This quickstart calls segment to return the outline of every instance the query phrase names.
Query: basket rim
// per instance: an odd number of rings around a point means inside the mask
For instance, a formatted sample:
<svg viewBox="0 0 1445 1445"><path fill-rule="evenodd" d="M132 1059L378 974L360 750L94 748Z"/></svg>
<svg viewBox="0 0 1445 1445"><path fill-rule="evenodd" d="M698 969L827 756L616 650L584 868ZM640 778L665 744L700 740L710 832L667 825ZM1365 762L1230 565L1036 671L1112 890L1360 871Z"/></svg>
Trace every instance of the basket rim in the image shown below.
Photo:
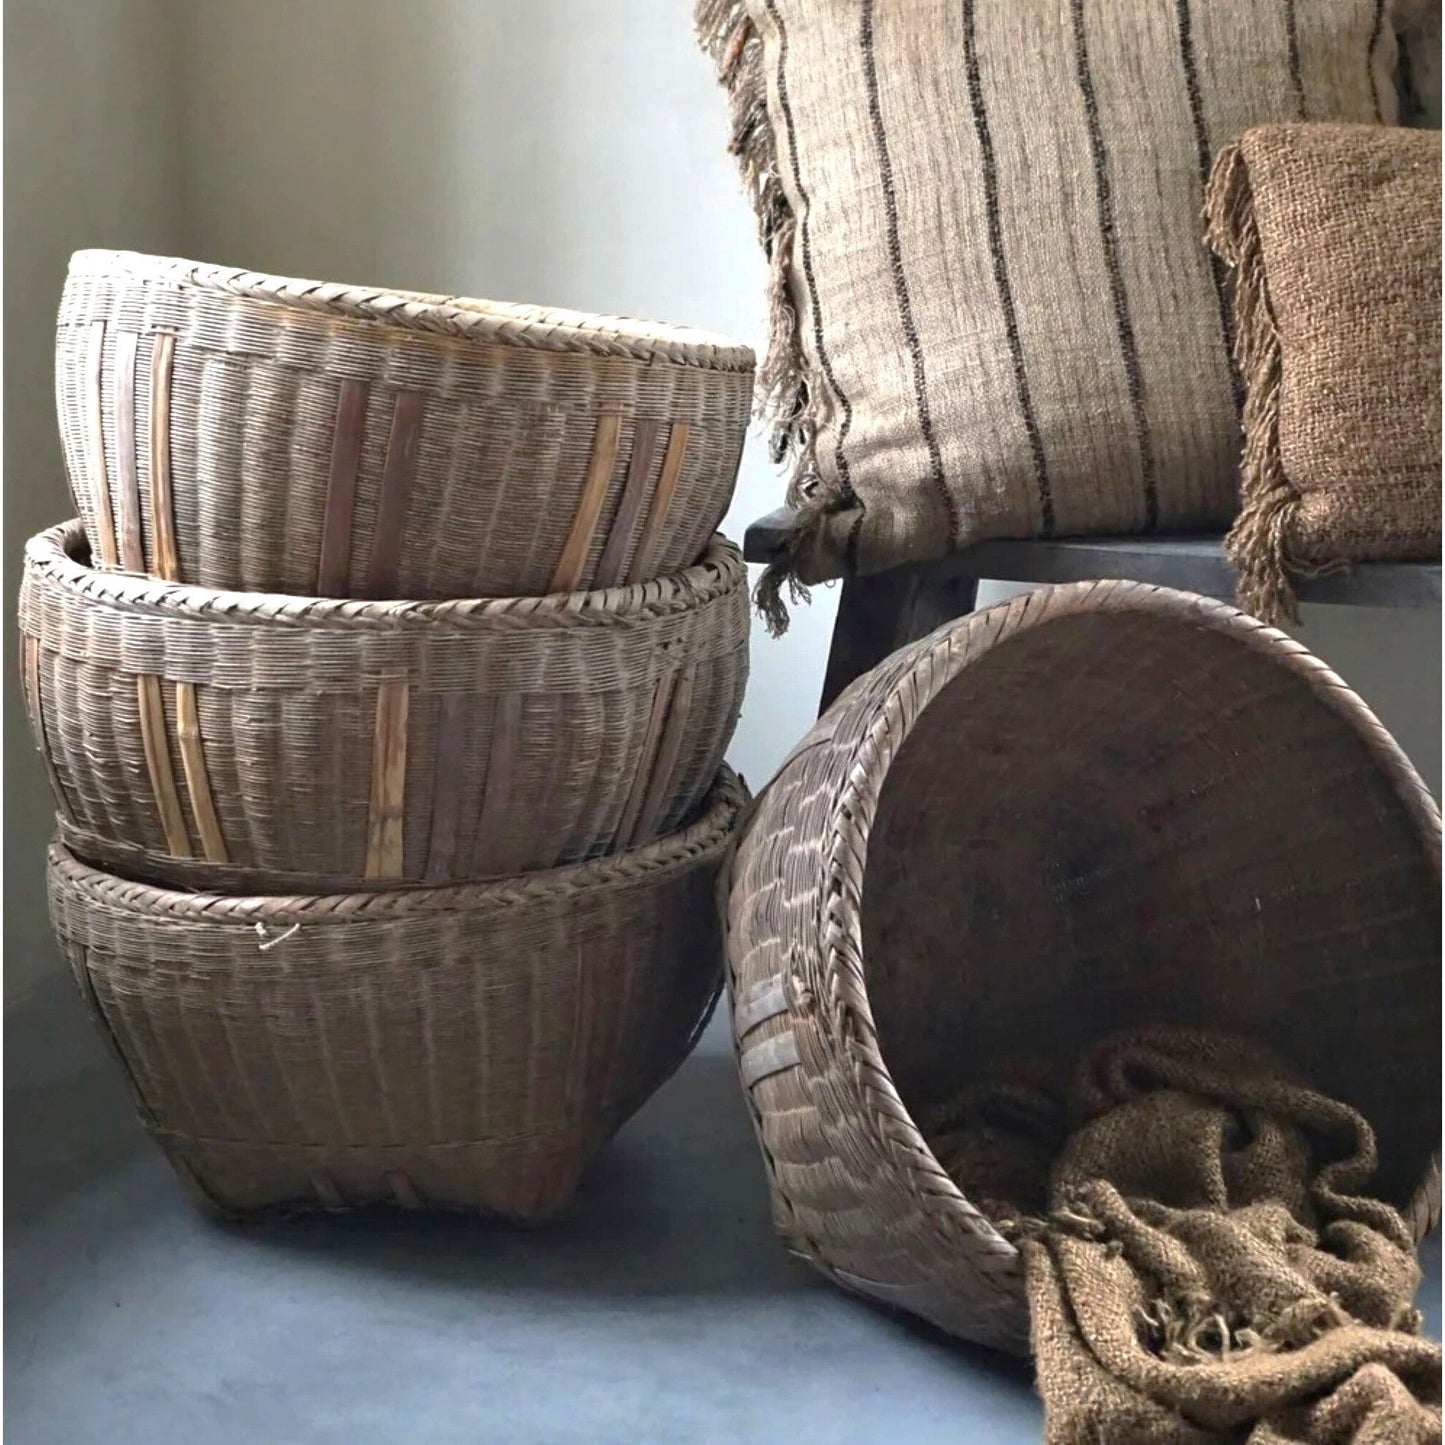
<svg viewBox="0 0 1445 1445"><path fill-rule="evenodd" d="M446 626L463 628L514 627L570 629L608 627L625 628L700 607L746 587L746 568L739 548L721 533L714 533L700 561L681 571L636 583L590 591L493 598L456 598L437 601L348 599L215 589L116 570L102 571L76 555L90 552L82 520L73 519L33 535L25 545L23 572L34 584L133 612L162 617L317 629L392 630Z"/></svg>
<svg viewBox="0 0 1445 1445"><path fill-rule="evenodd" d="M250 930L264 921L304 921L310 926L405 920L465 912L508 910L657 882L722 851L728 844L750 798L744 780L724 763L706 797L699 816L686 827L634 849L556 868L485 881L334 894L246 895L167 888L127 879L80 861L56 836L48 846L48 872L68 889L112 910L183 923L227 924Z"/></svg>
<svg viewBox="0 0 1445 1445"><path fill-rule="evenodd" d="M906 1174L924 1218L947 1230L967 1229L988 1253L1010 1259L1018 1253L942 1167L898 1090L879 1042L868 993L862 926L863 882L873 821L893 760L917 720L945 688L982 657L1030 631L1064 617L1094 613L1143 613L1229 635L1294 675L1352 728L1394 789L1439 877L1441 869L1441 812L1438 804L1397 742L1363 700L1337 674L1298 641L1225 602L1155 585L1110 579L1037 588L959 621L905 648L865 677L887 679L884 703L849 746L829 806L830 834L820 845L821 890L828 896L828 927L817 930L819 963L833 1005L853 1026L829 1028L822 1037L847 1062L858 1092L859 1116L874 1120L876 1145ZM1406 1212L1418 1236L1428 1233L1440 1217L1440 1154L1434 1153ZM860 686L857 680L815 726L824 742ZM807 737L794 754L807 750Z"/></svg>
<svg viewBox="0 0 1445 1445"><path fill-rule="evenodd" d="M225 265L125 250L89 248L73 252L69 265L70 276L104 276L258 301L325 318L345 318L394 328L455 337L479 343L677 364L722 372L752 373L757 356L748 345L725 335L690 326L559 308L279 276Z"/></svg>

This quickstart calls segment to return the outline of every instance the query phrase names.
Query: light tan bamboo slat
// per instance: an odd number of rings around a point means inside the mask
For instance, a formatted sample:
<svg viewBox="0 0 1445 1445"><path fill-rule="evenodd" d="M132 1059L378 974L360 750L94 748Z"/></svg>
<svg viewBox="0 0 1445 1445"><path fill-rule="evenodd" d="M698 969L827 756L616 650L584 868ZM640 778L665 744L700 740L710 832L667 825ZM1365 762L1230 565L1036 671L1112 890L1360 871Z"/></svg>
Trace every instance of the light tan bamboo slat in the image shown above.
<svg viewBox="0 0 1445 1445"><path fill-rule="evenodd" d="M676 421L671 427L661 470L651 501L641 537L628 575L630 580L638 580L653 574L656 564L655 560L678 486L688 444L690 426L684 421Z"/></svg>
<svg viewBox="0 0 1445 1445"><path fill-rule="evenodd" d="M174 505L172 490L170 440L170 389L175 343L174 335L164 333L154 336L150 375L150 497L153 537L153 571L156 576L168 580L179 580L181 575L176 542Z"/></svg>
<svg viewBox="0 0 1445 1445"><path fill-rule="evenodd" d="M397 879L404 875L404 809L407 755L407 737L409 686L404 682L381 682L377 689L371 795L365 874L368 879Z"/></svg>
<svg viewBox="0 0 1445 1445"><path fill-rule="evenodd" d="M621 418L615 414L603 414L598 420L581 499L574 520L551 583L552 592L571 592L580 586L602 506L610 486L619 444Z"/></svg>
<svg viewBox="0 0 1445 1445"><path fill-rule="evenodd" d="M85 417L84 474L90 485L84 489L84 500L91 504L86 511L98 549L98 562L101 567L116 567L119 561L114 516L110 493L104 441L104 406L102 393L106 323L98 320L89 323L86 329L83 377Z"/></svg>
<svg viewBox="0 0 1445 1445"><path fill-rule="evenodd" d="M138 338L134 332L118 332L115 343L116 407L117 429L116 449L119 492L119 565L127 570L142 573L146 570L136 447L136 374Z"/></svg>
<svg viewBox="0 0 1445 1445"><path fill-rule="evenodd" d="M385 1204L484 1211L524 1219L544 1219L566 1208L588 1161L687 1056L709 1016L721 982L721 944L715 882L748 796L738 779L724 770L694 822L656 843L579 865L483 883L321 896L239 896L160 890L87 867L58 845L51 849L48 878L52 921L88 1005L120 1064L144 1126L202 1202L228 1214Z"/></svg>
<svg viewBox="0 0 1445 1445"><path fill-rule="evenodd" d="M178 682L175 689L177 736L192 814L195 820L202 857L210 862L227 864L229 857L211 789L198 715L195 684Z"/></svg>
<svg viewBox="0 0 1445 1445"><path fill-rule="evenodd" d="M175 859L190 859L192 855L188 831L177 790L170 753L163 695L164 680L159 676L144 674L136 677L136 685L141 733L149 784L163 829L167 851Z"/></svg>

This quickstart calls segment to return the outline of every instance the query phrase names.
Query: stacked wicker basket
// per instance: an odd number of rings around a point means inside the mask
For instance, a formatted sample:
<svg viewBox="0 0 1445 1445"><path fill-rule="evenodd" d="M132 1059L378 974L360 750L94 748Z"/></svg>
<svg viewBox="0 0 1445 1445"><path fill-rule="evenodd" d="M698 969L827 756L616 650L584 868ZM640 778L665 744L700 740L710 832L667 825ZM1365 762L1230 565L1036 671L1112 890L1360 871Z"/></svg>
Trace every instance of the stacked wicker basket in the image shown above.
<svg viewBox="0 0 1445 1445"><path fill-rule="evenodd" d="M54 925L85 997L116 1049L146 1125L202 1196L225 1211L393 1201L542 1217L565 1206L590 1155L683 1059L714 1000L722 966L712 886L746 795L721 760L738 716L747 669L746 577L737 549L713 532L731 497L749 408L754 357L746 348L694 331L553 311L308 283L121 252L74 256L58 323L57 396L69 478L82 519L31 539L20 603L26 701L59 808L49 888Z"/></svg>

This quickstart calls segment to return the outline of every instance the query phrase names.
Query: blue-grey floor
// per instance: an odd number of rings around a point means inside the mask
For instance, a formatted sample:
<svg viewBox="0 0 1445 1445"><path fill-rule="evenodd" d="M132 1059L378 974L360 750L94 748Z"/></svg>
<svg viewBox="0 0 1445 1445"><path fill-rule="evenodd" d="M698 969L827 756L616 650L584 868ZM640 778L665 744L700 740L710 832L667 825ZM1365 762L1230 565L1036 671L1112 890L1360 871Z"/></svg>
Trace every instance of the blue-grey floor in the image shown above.
<svg viewBox="0 0 1445 1445"><path fill-rule="evenodd" d="M770 1235L763 1181L719 1020L686 1065L599 1161L569 1221L527 1232L458 1218L339 1217L247 1228L218 1225L197 1214L132 1121L110 1065L59 977L53 990L7 1014L5 1421L12 1445L371 1445L371 1441L447 1445L692 1442L737 1445L1038 1441L1041 1419L1026 1370L987 1352L958 1345L843 1296L785 1257ZM1427 1312L1439 1337L1439 1243L1428 1247Z"/></svg>

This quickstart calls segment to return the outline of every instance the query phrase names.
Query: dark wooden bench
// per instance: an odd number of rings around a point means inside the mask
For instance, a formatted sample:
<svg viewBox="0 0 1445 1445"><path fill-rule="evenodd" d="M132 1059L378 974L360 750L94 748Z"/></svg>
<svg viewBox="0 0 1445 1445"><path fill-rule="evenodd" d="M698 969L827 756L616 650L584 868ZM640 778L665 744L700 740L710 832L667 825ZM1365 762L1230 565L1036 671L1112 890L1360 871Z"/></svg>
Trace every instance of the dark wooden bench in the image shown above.
<svg viewBox="0 0 1445 1445"><path fill-rule="evenodd" d="M1235 576L1218 536L1067 539L985 542L941 561L844 580L835 623L820 706L823 711L849 682L901 646L974 609L979 581L1058 583L1083 580L1124 579L1162 585L1227 600L1234 596ZM1296 590L1301 601L1322 604L1408 608L1439 607L1441 600L1441 567L1436 564L1362 564L1330 575L1299 580ZM777 556L790 526L793 513L783 508L752 523L745 535L745 556L749 562L767 563Z"/></svg>

